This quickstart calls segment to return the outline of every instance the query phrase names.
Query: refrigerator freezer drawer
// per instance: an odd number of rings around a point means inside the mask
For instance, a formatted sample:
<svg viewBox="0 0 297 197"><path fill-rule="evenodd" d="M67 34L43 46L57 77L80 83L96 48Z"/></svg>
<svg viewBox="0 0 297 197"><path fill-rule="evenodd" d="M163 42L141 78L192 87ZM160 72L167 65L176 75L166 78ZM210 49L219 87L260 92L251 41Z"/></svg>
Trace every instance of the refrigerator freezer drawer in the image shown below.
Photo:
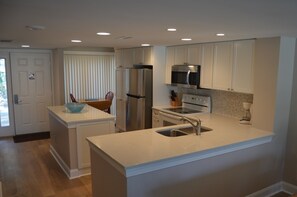
<svg viewBox="0 0 297 197"><path fill-rule="evenodd" d="M146 118L145 109L145 98L139 98L128 96L127 98L127 102L126 121L126 130L129 131L137 130L146 128L145 127L145 116Z"/></svg>

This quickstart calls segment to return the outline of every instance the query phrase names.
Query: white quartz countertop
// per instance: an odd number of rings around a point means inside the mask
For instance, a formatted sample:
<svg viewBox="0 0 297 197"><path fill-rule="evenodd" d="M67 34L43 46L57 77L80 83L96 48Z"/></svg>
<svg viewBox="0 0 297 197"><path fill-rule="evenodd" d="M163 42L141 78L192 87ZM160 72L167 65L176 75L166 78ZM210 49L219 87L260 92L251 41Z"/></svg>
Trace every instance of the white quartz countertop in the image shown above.
<svg viewBox="0 0 297 197"><path fill-rule="evenodd" d="M88 105L86 105L82 111L78 113L72 113L66 110L65 106L49 106L48 109L49 113L53 115L55 117L63 124L68 128L73 128L77 126L79 124L83 124L95 122L112 120L113 121L115 120L115 116L112 115L95 108Z"/></svg>
<svg viewBox="0 0 297 197"><path fill-rule="evenodd" d="M91 137L87 138L90 143L91 148L107 160L111 164L127 177L177 165L234 151L254 146L265 143L270 142L273 136L273 132L260 130L255 128L250 125L245 125L239 124L238 120L220 115L210 114L195 114L190 117L200 118L203 126L213 129L212 131L204 132L199 136L192 134L176 137L167 137L157 133L156 130L163 130L167 128L173 128L183 126L189 126L189 124L179 125L127 132L115 134Z"/></svg>

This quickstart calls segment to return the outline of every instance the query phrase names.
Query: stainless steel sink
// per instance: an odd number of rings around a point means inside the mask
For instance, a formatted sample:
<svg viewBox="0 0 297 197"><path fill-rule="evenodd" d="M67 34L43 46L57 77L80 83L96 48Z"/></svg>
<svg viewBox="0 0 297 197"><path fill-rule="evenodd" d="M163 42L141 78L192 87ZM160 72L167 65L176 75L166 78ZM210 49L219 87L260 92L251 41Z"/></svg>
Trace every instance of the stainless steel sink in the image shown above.
<svg viewBox="0 0 297 197"><path fill-rule="evenodd" d="M190 134L194 133L193 132L193 127L185 127L183 128L178 128L163 130L157 130L156 132L162 135L169 137L175 137L184 136ZM205 132L213 130L211 128L203 127L201 127L201 132Z"/></svg>
<svg viewBox="0 0 297 197"><path fill-rule="evenodd" d="M165 136L170 137L175 137L187 135L188 133L175 129L171 129L169 130L155 131L158 133Z"/></svg>

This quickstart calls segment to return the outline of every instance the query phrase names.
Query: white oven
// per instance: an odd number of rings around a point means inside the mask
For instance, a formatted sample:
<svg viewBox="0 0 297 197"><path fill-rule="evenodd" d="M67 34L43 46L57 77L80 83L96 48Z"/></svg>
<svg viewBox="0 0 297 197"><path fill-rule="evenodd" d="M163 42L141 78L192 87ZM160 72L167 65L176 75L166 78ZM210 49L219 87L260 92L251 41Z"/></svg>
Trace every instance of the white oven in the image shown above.
<svg viewBox="0 0 297 197"><path fill-rule="evenodd" d="M159 112L159 116L160 126L168 126L187 123L183 120L181 120L181 116L198 113L210 113L211 111L211 98L208 96L192 95L188 94L184 94L182 100L182 106L180 107L165 108Z"/></svg>

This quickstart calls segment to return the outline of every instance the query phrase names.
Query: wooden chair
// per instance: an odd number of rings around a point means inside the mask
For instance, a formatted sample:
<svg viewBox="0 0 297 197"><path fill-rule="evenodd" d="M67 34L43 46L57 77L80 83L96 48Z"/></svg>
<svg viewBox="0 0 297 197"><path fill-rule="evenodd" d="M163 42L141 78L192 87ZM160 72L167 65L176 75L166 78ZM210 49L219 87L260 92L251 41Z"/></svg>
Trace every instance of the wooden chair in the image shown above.
<svg viewBox="0 0 297 197"><path fill-rule="evenodd" d="M108 109L106 110L104 110L108 113L110 113L110 106L111 106L114 95L115 94L111 91L107 92L107 94L105 95L105 99L110 101L110 105Z"/></svg>

